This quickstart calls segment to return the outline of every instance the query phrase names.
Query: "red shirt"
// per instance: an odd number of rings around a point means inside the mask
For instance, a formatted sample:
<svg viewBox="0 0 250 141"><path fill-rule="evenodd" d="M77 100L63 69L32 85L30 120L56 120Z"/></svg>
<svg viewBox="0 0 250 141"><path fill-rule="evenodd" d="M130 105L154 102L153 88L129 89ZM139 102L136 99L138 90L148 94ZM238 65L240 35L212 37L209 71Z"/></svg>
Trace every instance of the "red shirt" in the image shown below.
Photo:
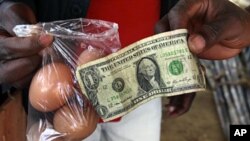
<svg viewBox="0 0 250 141"><path fill-rule="evenodd" d="M160 13L160 0L91 0L89 9L87 14L87 18L94 19L98 19L105 20L118 23L119 27L119 34L121 43L123 47L124 47L136 41L154 34L154 26L159 19Z"/></svg>

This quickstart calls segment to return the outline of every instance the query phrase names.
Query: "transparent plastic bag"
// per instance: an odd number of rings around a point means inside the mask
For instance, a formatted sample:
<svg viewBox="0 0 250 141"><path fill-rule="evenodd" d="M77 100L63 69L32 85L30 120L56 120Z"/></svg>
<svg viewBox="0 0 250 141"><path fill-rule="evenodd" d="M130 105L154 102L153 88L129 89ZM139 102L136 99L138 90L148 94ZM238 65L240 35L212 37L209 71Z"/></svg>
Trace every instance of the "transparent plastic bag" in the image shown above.
<svg viewBox="0 0 250 141"><path fill-rule="evenodd" d="M31 36L35 34L49 34L53 36L54 40L51 46L41 51L40 54L43 58L42 68L38 70L32 80L29 91L29 104L27 131L27 141L46 141L81 140L87 137L94 131L99 120L99 118L91 104L81 92L75 75L75 71L78 66L88 62L105 56L120 49L121 47L118 32L118 25L115 23L99 20L85 19L79 18L81 19L75 19L45 23L41 23L34 25L18 25L13 29L17 36L22 37Z"/></svg>

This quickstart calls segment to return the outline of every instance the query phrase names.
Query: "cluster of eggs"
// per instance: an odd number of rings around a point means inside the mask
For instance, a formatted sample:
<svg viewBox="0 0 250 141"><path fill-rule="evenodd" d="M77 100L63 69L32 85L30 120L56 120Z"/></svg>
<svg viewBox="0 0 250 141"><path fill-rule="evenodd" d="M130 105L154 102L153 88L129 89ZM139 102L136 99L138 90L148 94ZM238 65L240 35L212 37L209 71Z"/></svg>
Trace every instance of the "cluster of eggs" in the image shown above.
<svg viewBox="0 0 250 141"><path fill-rule="evenodd" d="M65 140L81 140L85 138L91 134L95 129L97 125L99 118L95 111L93 107L88 104L90 106L79 104L79 100L78 102L77 99L72 99L76 94L76 89L74 83L73 76L70 67L65 64L61 62L53 62L42 67L35 75L32 80L29 91L29 100L32 107L38 111L45 113L49 112L53 112L53 128L58 132L62 134ZM86 49L80 54L78 58L77 65L81 65L93 60L103 57L104 53L100 50L96 49Z"/></svg>

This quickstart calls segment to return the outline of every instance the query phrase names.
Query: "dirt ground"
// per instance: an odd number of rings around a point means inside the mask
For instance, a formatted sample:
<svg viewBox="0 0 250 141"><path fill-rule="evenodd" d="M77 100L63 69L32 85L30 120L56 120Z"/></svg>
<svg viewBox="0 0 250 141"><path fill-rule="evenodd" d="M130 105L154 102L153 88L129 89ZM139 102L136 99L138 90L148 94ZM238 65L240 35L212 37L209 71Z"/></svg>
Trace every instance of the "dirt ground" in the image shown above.
<svg viewBox="0 0 250 141"><path fill-rule="evenodd" d="M162 132L161 141L226 141L221 129L220 124L215 105L212 93L208 92L202 93L198 93L189 112L182 116L177 118L172 119L165 116L163 111L162 129L161 132ZM165 98L162 103L167 102Z"/></svg>

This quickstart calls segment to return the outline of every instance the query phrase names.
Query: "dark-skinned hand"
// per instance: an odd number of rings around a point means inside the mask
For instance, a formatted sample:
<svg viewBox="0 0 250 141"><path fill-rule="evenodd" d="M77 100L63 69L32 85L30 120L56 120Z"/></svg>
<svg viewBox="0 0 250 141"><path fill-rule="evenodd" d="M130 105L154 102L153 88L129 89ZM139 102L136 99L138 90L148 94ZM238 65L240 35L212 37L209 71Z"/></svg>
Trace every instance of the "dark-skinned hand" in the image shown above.
<svg viewBox="0 0 250 141"><path fill-rule="evenodd" d="M247 47L250 43L250 16L248 12L240 8L227 0L180 0L156 25L155 29L157 33L179 29L183 28L188 29L189 34L188 41L188 45L191 52L195 54L200 58L213 60L220 59L225 59L236 56L243 48ZM171 117L175 117L179 116L188 111L190 107L195 96L194 92L193 94L187 94L176 96L170 97L169 102L167 106L168 115Z"/></svg>
<svg viewBox="0 0 250 141"><path fill-rule="evenodd" d="M14 87L18 88L22 88L28 85L33 76L34 73L40 65L42 60L38 54L41 50L50 45L53 39L51 36L45 35L35 36L22 38L16 37L12 30L15 25L22 24L32 24L36 23L36 19L32 10L28 7L22 4L11 3L9 2L4 2L0 7L0 84L7 84Z"/></svg>

